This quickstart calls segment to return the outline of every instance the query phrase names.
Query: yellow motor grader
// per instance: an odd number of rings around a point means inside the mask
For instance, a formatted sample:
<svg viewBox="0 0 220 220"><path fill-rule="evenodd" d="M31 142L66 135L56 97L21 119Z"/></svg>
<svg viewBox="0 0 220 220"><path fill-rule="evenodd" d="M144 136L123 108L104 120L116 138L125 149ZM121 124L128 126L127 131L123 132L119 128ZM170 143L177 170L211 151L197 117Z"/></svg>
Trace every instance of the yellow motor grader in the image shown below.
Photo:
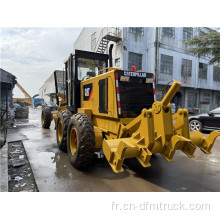
<svg viewBox="0 0 220 220"><path fill-rule="evenodd" d="M170 102L182 84L176 80L161 101L154 101L154 81L153 74L140 71L126 71L112 66L112 61L111 50L109 54L110 55L77 50L65 61L65 69L64 84L65 92L61 95L58 90L58 84L55 76L58 110L53 112L46 108L42 110L42 128L49 128L53 118L55 122L57 142L59 148L63 151L67 151L72 165L77 168L84 168L90 166L95 152L99 152L102 149L105 156L113 171L117 173L124 171L122 167L124 159L136 157L143 167L149 167L152 154L160 153L168 162L172 162L176 150L180 150L189 157L194 157L194 153L197 147L207 154L211 153L211 149L217 136L220 136L220 132L214 131L207 137L198 131L189 132L189 128L188 113L187 109L178 109L177 113L172 114Z"/></svg>

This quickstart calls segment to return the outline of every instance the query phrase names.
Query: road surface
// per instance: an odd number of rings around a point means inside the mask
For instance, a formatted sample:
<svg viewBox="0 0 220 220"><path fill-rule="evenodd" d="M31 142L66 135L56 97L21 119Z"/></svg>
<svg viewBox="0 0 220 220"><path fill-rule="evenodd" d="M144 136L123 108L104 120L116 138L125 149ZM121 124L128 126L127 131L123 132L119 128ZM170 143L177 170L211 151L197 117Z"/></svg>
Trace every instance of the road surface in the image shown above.
<svg viewBox="0 0 220 220"><path fill-rule="evenodd" d="M53 121L50 129L42 129L40 119L41 109L30 109L29 119L21 120L16 128L9 131L9 138L15 140L23 140L23 142L39 191L63 192L68 191L108 191L106 192L119 191L169 191L184 192L188 191L192 192L199 191L220 191L220 136L216 141L212 151L213 153L209 155L204 154L201 150L197 149L195 153L195 158L191 159L178 150L174 157L174 162L170 163L166 162L161 155L152 156L151 161L151 167L143 169L135 159L130 159L125 161L124 172L118 174L114 173L107 162L104 158L97 158L90 169L86 171L80 171L71 166L67 154L60 151L57 146Z"/></svg>

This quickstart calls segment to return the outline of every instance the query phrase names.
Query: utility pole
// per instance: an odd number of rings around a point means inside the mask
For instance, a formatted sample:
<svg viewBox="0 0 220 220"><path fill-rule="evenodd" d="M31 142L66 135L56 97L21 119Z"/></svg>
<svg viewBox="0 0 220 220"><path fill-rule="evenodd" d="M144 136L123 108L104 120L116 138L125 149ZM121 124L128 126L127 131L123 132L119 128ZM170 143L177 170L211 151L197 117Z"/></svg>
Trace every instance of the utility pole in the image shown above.
<svg viewBox="0 0 220 220"><path fill-rule="evenodd" d="M197 53L196 56L196 62L195 77L195 89L197 89L198 82L199 72L199 58ZM198 33L199 29L200 28L196 27L196 34L198 37Z"/></svg>
<svg viewBox="0 0 220 220"><path fill-rule="evenodd" d="M155 40L154 44L155 48L155 72L154 70L155 76L155 84L158 84L158 58L159 54L158 56L159 52L159 27L156 27L155 34Z"/></svg>

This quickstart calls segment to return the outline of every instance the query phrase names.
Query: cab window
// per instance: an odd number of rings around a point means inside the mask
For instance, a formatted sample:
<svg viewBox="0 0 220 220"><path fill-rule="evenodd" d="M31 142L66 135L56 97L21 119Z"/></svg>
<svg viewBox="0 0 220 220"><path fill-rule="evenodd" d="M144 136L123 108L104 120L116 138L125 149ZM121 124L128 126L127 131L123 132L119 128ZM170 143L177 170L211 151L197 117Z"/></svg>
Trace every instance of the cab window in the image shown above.
<svg viewBox="0 0 220 220"><path fill-rule="evenodd" d="M104 61L97 60L93 59L79 58L78 59L78 80L82 80L86 75L87 77L87 73L90 72L96 73L95 74L96 77L98 75L98 71L103 69L106 68L106 62Z"/></svg>

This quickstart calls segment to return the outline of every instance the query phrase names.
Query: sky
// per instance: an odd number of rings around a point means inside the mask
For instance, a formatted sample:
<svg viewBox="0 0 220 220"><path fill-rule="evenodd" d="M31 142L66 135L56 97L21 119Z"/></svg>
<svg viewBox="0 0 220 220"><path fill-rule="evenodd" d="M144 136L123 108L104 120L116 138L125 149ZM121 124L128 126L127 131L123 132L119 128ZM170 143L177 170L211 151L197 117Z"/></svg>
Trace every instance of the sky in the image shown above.
<svg viewBox="0 0 220 220"><path fill-rule="evenodd" d="M17 80L26 91L32 96L39 93L39 89L53 72L55 70L63 70L64 66L63 62L73 50L74 43L83 28L0 28L0 67L16 76ZM24 94L15 86L13 91L14 97L23 98Z"/></svg>

